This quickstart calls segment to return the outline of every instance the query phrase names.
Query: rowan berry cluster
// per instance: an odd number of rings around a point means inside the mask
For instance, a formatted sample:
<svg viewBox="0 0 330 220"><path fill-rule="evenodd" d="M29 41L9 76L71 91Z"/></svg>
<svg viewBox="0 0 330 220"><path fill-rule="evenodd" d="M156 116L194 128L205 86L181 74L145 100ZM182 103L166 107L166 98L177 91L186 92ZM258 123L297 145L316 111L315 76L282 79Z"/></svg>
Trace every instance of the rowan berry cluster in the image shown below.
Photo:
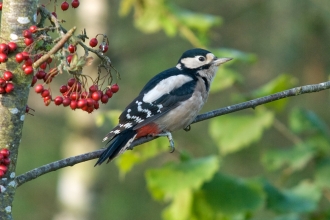
<svg viewBox="0 0 330 220"><path fill-rule="evenodd" d="M10 153L10 151L6 148L4 148L0 150L0 178L4 176L8 169L8 167L10 163L10 161L11 161L9 157Z"/></svg>

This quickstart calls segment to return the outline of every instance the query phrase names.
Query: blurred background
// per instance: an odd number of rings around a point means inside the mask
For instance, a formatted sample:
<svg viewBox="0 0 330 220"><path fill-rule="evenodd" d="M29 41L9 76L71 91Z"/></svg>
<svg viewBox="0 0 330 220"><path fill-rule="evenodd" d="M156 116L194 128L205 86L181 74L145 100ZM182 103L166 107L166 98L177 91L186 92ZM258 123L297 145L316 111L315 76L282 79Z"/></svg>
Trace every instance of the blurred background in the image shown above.
<svg viewBox="0 0 330 220"><path fill-rule="evenodd" d="M252 98L257 94L267 94L253 92L282 74L287 73L284 84L290 87L324 82L328 80L330 40L330 3L326 0L272 0L268 1L256 0L235 1L225 0L218 1L207 0L201 1L193 0L165 1L161 1L186 10L208 15L218 16L217 24L207 29L207 36L200 35L201 42L210 49L229 48L238 51L229 53L234 59L229 69L239 75L238 79L227 87L211 94L203 112L219 108ZM173 35L161 28L153 30L141 30L136 9L128 10L127 15L123 16L123 3L130 1L83 0L77 9L64 12L58 6L56 12L60 18L66 21L63 25L68 29L76 25L78 33L85 27L90 38L100 33L105 33L109 38L109 50L107 54L120 74L121 80L115 79L121 90L110 99L108 105L101 105L100 110L90 114L52 105L45 107L41 98L31 90L28 105L36 110L35 115L26 117L18 160L17 175L40 166L67 157L95 150L104 147L101 140L114 125L108 118L101 115L118 114L134 98L149 78L163 70L175 65L183 52L198 45L179 31ZM95 160L80 164L47 174L25 184L17 190L13 210L15 219L61 219L65 220L84 219L162 219L162 210L170 203L155 201L146 185L145 173L148 168L159 167L168 161L177 160L180 156L178 152L186 152L197 158L221 152L215 138L211 138L208 120L193 125L190 132L181 131L174 133L177 151L172 154L165 152L137 165L123 177L119 172L114 162L94 168ZM262 163L262 155L267 149L284 148L295 144L288 135L289 119L293 109L304 109L316 115L326 128L329 123L329 91L325 91L290 98L284 107L275 112L277 123L268 126L259 138L250 145L230 154L222 155L220 172L243 178L250 178L265 176L274 182L278 181L282 171L269 172ZM274 212L261 209L253 214L253 219L271 219L277 217ZM308 174L315 164L308 162L304 170L298 171L299 178ZM231 115L236 116L252 114L254 110L250 109ZM65 80L54 80L52 87L57 89ZM330 202L324 198L319 204L328 207ZM92 75L96 73L95 66L88 69ZM52 11L53 2L46 7ZM287 187L296 180L288 181ZM142 2L153 4L152 0ZM40 1L46 5L50 1ZM241 94L238 98L232 94ZM168 142L162 142L166 147Z"/></svg>

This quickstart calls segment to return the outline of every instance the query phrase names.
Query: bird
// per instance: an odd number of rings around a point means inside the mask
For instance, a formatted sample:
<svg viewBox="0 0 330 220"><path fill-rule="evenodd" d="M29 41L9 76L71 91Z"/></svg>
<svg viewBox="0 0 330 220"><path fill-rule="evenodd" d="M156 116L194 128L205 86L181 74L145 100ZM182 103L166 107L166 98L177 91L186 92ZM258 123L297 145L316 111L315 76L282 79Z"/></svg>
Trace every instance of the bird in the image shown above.
<svg viewBox="0 0 330 220"><path fill-rule="evenodd" d="M124 110L119 117L119 123L105 137L102 141L108 141L108 146L99 157L95 165L100 165L105 161L109 162L127 150L131 150L133 141L142 138L148 137L165 136L168 138L172 153L174 150L174 141L172 136L172 132L178 130L188 128L195 118L207 100L212 82L220 65L233 59L231 58L217 58L214 54L207 50L199 48L194 48L184 52L180 58L176 66L161 72L153 77L146 84L138 95Z"/></svg>

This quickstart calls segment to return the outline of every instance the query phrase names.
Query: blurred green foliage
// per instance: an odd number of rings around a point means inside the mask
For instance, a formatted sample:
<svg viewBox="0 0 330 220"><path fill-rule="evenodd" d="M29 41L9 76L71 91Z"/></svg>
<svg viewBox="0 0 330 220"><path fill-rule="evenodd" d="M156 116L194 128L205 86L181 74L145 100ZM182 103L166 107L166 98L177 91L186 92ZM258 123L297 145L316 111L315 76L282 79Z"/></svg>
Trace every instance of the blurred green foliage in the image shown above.
<svg viewBox="0 0 330 220"><path fill-rule="evenodd" d="M101 176L104 192L100 197L100 207L94 208L98 211L97 219L108 219L114 216L118 219L164 219L179 220L194 219L241 220L246 219L295 220L302 219L325 220L330 218L330 138L327 92L320 94L306 95L302 97L283 99L257 108L212 119L207 123L193 124L191 134L181 133L175 134L176 146L180 146L174 154L168 155L167 139L161 138L126 152L114 161L124 182L113 182L117 178L114 169L107 167L103 168L108 177ZM124 92L120 94L120 100L115 101L111 110L97 117L97 124L108 129L117 123L119 112L113 109L122 109L152 75L174 64L184 50L193 47L206 47L217 56L235 58L231 62L220 68L212 86L207 109L213 109L281 91L299 85L316 83L326 80L330 62L327 55L330 45L328 41L330 32L329 5L326 0L254 1L184 1L122 0L112 11L110 26L113 62L121 73ZM132 20L136 28L146 34L134 32L129 24ZM143 192L146 187L152 198ZM118 10L122 17L116 20ZM170 39L163 37L162 30ZM156 206L151 199L160 204Z"/></svg>

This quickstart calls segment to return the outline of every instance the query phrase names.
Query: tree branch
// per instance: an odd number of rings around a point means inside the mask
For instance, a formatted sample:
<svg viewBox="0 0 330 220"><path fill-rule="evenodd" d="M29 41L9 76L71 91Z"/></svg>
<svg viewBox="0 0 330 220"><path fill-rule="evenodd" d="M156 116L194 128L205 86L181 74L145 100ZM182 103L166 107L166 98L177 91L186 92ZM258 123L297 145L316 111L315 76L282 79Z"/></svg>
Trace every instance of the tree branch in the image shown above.
<svg viewBox="0 0 330 220"><path fill-rule="evenodd" d="M294 88L273 94L241 103L229 106L211 111L197 116L195 120L191 123L195 123L212 118L223 115L249 108L254 108L260 105L271 102L281 99L293 96L322 91L330 88L330 81L321 83L303 86ZM29 181L49 172L55 171L62 168L75 165L75 164L98 158L103 151L102 149L96 151L76 156L71 157L50 163L46 165L34 169L16 177L17 187ZM158 137L147 137L136 140L132 143L132 147L134 147L150 141Z"/></svg>

